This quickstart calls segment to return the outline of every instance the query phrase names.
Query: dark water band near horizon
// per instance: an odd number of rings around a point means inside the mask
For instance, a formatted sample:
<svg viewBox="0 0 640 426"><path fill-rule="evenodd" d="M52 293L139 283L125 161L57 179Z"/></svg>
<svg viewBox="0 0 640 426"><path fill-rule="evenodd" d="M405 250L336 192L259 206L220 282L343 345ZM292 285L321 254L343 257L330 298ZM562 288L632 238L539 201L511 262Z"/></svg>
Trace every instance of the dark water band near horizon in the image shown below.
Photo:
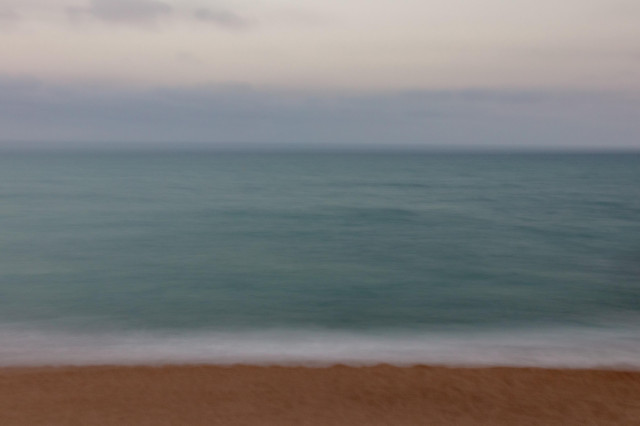
<svg viewBox="0 0 640 426"><path fill-rule="evenodd" d="M349 153L94 152L69 150L57 152L2 152L0 162L0 365L199 362L206 363L412 363L640 367L640 154L508 154Z"/></svg>

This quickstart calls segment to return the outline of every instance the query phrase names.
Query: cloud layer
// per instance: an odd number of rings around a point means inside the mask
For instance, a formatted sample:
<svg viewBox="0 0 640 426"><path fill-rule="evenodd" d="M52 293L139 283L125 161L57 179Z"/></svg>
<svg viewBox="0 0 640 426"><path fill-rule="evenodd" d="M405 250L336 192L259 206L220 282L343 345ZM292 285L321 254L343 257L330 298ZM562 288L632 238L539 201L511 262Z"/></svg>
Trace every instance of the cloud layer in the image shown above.
<svg viewBox="0 0 640 426"><path fill-rule="evenodd" d="M99 143L106 142L140 143L151 142L177 143L198 142L216 145L263 144L267 146L322 147L363 147L502 148L519 149L640 149L640 97L617 94L567 92L563 93L471 90L461 91L418 91L356 95L258 90L247 87L205 87L188 89L122 90L81 86L46 85L33 78L0 78L0 126L3 130L2 141L4 145L32 141Z"/></svg>
<svg viewBox="0 0 640 426"><path fill-rule="evenodd" d="M167 4L156 0L91 0L88 7L72 7L68 9L73 17L86 16L105 21L112 22L140 22L155 21L161 17L172 13L173 8Z"/></svg>
<svg viewBox="0 0 640 426"><path fill-rule="evenodd" d="M218 9L198 8L193 11L193 16L196 20L232 28L243 27L248 24L247 20L239 15L228 10Z"/></svg>
<svg viewBox="0 0 640 426"><path fill-rule="evenodd" d="M419 0L311 0L304 2L280 0L3 0L0 8L0 137L4 141L77 141L249 143L323 145L328 143L438 146L527 147L638 148L640 112L640 16L636 0L521 0L512 3L501 0L453 0L442 2Z"/></svg>
<svg viewBox="0 0 640 426"><path fill-rule="evenodd" d="M444 2L408 0L399 3L392 0L311 0L303 3L290 0L221 0L215 1L191 0L3 0L0 41L0 74L31 74L49 81L80 80L174 87L235 82L261 86L327 90L461 89L468 87L521 90L542 88L628 90L640 91L640 51L640 14L634 13L638 5L628 0L522 0L517 2L460 0ZM176 57L191 58L177 62Z"/></svg>
<svg viewBox="0 0 640 426"><path fill-rule="evenodd" d="M172 24L202 22L225 28L245 27L249 21L239 13L222 3L211 4L205 1L143 0L70 0L64 2L53 3L43 0L4 0L5 5L0 5L0 23L14 22L20 20L24 21L25 25L29 23L37 23L38 27L44 24L51 28L72 30L76 29L75 24L81 22L85 24L98 23L103 26L111 24L120 26L125 25L145 30L147 26L139 24L158 24L154 27L155 31L170 29Z"/></svg>
<svg viewBox="0 0 640 426"><path fill-rule="evenodd" d="M13 9L9 8L1 8L0 6L0 29L8 24L13 23L19 20L20 19L20 15Z"/></svg>

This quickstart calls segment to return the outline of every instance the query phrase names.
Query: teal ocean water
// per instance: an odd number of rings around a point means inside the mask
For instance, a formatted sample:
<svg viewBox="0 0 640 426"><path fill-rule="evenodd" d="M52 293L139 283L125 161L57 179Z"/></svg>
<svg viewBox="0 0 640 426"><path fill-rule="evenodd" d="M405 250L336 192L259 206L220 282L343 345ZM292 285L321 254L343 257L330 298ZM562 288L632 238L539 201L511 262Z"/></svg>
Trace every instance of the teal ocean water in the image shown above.
<svg viewBox="0 0 640 426"><path fill-rule="evenodd" d="M365 363L378 362L411 363L640 366L640 154L448 154L398 153L281 153L36 151L0 154L0 364L156 363L160 362Z"/></svg>

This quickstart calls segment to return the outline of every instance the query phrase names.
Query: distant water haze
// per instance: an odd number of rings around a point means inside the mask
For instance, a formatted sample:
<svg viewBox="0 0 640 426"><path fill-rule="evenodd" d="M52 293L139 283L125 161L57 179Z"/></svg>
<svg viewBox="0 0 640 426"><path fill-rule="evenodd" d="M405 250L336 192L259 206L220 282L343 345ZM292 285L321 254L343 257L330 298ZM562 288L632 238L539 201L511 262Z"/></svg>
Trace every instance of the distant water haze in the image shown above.
<svg viewBox="0 0 640 426"><path fill-rule="evenodd" d="M4 79L0 75L0 125L3 130L0 140L0 149L22 147L29 149L63 146L109 148L113 146L130 149L165 148L180 150L195 144L205 149L256 150L381 150L407 149L446 150L542 150L599 151L640 149L640 97L633 93L479 90L414 91L373 93L282 91L248 87L203 87L183 89L136 89L52 84L18 78Z"/></svg>

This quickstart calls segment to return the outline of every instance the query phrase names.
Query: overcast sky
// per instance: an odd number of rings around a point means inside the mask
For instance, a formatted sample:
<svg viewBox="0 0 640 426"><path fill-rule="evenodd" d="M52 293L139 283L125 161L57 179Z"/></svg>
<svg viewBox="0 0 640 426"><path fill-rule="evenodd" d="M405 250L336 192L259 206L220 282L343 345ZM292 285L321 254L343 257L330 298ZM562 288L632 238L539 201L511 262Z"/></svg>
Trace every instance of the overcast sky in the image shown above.
<svg viewBox="0 0 640 426"><path fill-rule="evenodd" d="M377 145L462 147L563 148L640 148L640 2L636 0L444 0L309 0L305 2L287 0L0 0L0 139L3 143L54 142L144 142L279 143L307 145Z"/></svg>

